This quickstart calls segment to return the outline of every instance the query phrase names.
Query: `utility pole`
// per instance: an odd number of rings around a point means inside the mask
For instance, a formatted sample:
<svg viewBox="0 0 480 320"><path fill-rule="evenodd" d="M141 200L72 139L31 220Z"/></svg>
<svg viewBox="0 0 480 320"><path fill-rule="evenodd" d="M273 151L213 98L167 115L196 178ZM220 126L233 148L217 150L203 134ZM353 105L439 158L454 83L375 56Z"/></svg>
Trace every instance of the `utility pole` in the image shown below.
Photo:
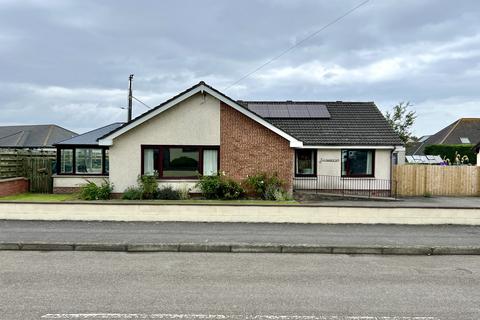
<svg viewBox="0 0 480 320"><path fill-rule="evenodd" d="M135 75L131 74L129 76L129 86L128 103L128 121L129 123L132 119L132 81L134 76Z"/></svg>

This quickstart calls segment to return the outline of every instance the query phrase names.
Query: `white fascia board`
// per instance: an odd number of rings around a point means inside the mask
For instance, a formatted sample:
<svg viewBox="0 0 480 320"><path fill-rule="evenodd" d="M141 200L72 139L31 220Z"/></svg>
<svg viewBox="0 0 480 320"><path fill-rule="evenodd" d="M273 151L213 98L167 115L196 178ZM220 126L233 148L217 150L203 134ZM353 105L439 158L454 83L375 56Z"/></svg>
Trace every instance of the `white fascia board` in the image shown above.
<svg viewBox="0 0 480 320"><path fill-rule="evenodd" d="M406 151L406 148L403 146L395 146L395 150L393 150L399 152Z"/></svg>
<svg viewBox="0 0 480 320"><path fill-rule="evenodd" d="M109 146L113 144L113 139L165 111L186 99L200 92L205 92L228 105L243 114L281 136L290 142L290 147L302 147L303 143L274 126L260 117L234 102L226 98L222 95L204 85L202 85L190 91L185 93L156 110L133 122L103 139L99 140L99 145L107 145Z"/></svg>
<svg viewBox="0 0 480 320"><path fill-rule="evenodd" d="M310 145L301 147L303 149L380 149L391 150L395 149L395 146L376 146L374 145L370 146L360 145L362 146L356 145L327 145L311 146Z"/></svg>
<svg viewBox="0 0 480 320"><path fill-rule="evenodd" d="M102 139L98 141L99 145L102 146L109 146L113 145L113 140L111 139Z"/></svg>

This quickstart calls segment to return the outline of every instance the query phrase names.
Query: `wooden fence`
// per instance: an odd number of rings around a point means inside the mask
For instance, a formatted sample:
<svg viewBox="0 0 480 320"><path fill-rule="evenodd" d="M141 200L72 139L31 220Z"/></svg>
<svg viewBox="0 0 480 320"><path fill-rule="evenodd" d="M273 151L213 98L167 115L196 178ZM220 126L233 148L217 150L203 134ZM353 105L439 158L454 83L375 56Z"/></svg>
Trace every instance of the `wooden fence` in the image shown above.
<svg viewBox="0 0 480 320"><path fill-rule="evenodd" d="M394 167L394 178L397 182L397 195L403 196L480 196L480 167L476 166L445 166L423 165L399 165Z"/></svg>
<svg viewBox="0 0 480 320"><path fill-rule="evenodd" d="M19 150L18 150L0 150L0 179L15 177L27 177L30 181L30 192L45 193L51 193L53 190L53 181L52 176L54 169L56 154L54 151Z"/></svg>

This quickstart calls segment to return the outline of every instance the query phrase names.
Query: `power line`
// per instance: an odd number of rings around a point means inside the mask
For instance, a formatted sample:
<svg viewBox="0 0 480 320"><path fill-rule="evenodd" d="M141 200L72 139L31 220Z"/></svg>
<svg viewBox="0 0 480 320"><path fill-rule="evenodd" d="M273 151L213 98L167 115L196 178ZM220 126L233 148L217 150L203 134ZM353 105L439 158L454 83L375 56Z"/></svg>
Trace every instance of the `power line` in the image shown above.
<svg viewBox="0 0 480 320"><path fill-rule="evenodd" d="M333 20L328 23L316 31L312 33L305 38L280 53L276 56L270 59L252 71L246 74L236 81L224 89L222 90L225 91L229 89L246 78L252 75L263 68L271 63L307 41L314 37L321 32L344 18L370 1L371 0L366 0L350 9L340 16Z"/></svg>
<svg viewBox="0 0 480 320"><path fill-rule="evenodd" d="M132 96L132 98L143 105L149 109L150 109L152 108L145 103L139 99L134 96Z"/></svg>

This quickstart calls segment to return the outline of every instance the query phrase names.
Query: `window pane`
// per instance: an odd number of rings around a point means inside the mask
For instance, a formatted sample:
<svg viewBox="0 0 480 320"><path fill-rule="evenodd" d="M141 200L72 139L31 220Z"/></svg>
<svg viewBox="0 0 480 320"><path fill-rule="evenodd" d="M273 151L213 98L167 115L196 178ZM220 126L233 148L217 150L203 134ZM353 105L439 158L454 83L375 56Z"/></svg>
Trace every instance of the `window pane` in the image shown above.
<svg viewBox="0 0 480 320"><path fill-rule="evenodd" d="M212 175L216 175L218 171L218 150L204 150L203 153L203 175L208 176Z"/></svg>
<svg viewBox="0 0 480 320"><path fill-rule="evenodd" d="M373 152L370 150L342 150L342 176L358 176L373 175Z"/></svg>
<svg viewBox="0 0 480 320"><path fill-rule="evenodd" d="M76 173L102 174L102 149L86 149L80 148L76 150L75 158L76 164Z"/></svg>
<svg viewBox="0 0 480 320"><path fill-rule="evenodd" d="M173 147L169 148L165 148L163 154L163 177L194 177L198 176L199 172L198 168L199 164L199 152L198 148L186 148Z"/></svg>
<svg viewBox="0 0 480 320"><path fill-rule="evenodd" d="M60 172L63 173L73 173L73 150L69 149L61 149L60 152Z"/></svg>
<svg viewBox="0 0 480 320"><path fill-rule="evenodd" d="M107 148L105 151L105 165L104 163L105 169L105 173L108 174L109 172L109 151Z"/></svg>
<svg viewBox="0 0 480 320"><path fill-rule="evenodd" d="M315 173L315 158L314 154L317 150L297 150L296 153L296 170L297 168L296 174L303 175L311 175Z"/></svg>
<svg viewBox="0 0 480 320"><path fill-rule="evenodd" d="M154 173L159 171L158 164L159 154L159 150L157 149L144 149L144 175L153 175Z"/></svg>

